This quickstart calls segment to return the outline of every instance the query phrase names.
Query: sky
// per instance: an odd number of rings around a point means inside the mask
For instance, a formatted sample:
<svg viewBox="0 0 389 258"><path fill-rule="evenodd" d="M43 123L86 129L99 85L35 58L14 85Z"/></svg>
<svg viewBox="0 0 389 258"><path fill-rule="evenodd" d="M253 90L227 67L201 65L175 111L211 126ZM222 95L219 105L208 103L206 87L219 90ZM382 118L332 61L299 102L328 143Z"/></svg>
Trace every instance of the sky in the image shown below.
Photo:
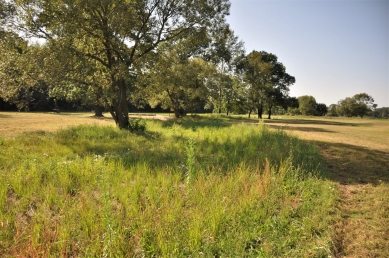
<svg viewBox="0 0 389 258"><path fill-rule="evenodd" d="M296 83L290 87L290 96L312 95L318 103L335 104L340 100L363 92L372 96L379 107L389 107L389 0L265 0L230 0L231 4L230 15L226 19L237 36L244 42L247 54L254 50L270 52L276 55L286 68L286 72L296 78Z"/></svg>

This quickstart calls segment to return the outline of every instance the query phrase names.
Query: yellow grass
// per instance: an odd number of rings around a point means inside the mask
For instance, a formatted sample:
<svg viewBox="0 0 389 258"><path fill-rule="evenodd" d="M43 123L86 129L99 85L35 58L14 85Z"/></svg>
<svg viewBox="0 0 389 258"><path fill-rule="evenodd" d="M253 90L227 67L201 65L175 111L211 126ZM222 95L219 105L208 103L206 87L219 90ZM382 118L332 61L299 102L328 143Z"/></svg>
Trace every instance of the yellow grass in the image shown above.
<svg viewBox="0 0 389 258"><path fill-rule="evenodd" d="M52 132L57 130L79 125L84 124L110 125L115 126L115 123L112 117L109 113L105 113L103 117L95 117L93 113L58 113L36 113L14 112L0 112L0 136L6 138L18 136L22 134L40 131L43 132ZM157 115L155 116L146 116L143 118L156 119L162 119L166 120L170 115ZM141 117L141 115L137 113L136 117ZM131 117L135 117L135 115L130 115Z"/></svg>

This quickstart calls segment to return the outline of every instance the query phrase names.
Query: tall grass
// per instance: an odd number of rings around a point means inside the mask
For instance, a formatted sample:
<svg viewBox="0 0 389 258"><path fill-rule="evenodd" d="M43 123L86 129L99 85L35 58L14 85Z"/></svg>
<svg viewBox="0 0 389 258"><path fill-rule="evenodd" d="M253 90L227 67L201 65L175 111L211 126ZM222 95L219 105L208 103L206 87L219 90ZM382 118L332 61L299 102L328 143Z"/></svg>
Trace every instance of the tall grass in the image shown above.
<svg viewBox="0 0 389 258"><path fill-rule="evenodd" d="M179 121L147 121L148 133L134 134L111 127L87 126L74 127L54 134L35 134L13 139L3 139L0 151L1 182L0 187L0 249L4 257L24 256L37 257L45 256L80 257L119 257L123 256L146 257L251 257L298 256L321 257L331 254L331 217L329 213L334 211L336 194L333 190L333 184L320 178L320 156L317 149L279 131L270 131L263 125L225 125L217 119L189 118Z"/></svg>

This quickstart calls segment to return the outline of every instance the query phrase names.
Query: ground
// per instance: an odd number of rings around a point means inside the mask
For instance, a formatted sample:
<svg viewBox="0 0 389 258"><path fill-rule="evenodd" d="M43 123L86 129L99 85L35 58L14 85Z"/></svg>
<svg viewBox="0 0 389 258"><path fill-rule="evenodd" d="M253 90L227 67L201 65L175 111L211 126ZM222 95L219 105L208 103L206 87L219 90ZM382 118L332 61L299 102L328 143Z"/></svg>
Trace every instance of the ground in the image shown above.
<svg viewBox="0 0 389 258"><path fill-rule="evenodd" d="M336 183L339 191L339 201L337 213L341 219L335 222L334 247L333 253L337 257L389 257L389 124L389 120L350 118L334 118L298 117L274 117L274 119L264 121L269 127L276 130L281 129L312 143L320 148L326 170L324 176ZM92 113L63 113L59 114L47 113L22 113L0 112L0 137L7 138L38 131L47 132L85 123L114 126L114 122L110 116L99 118L94 117ZM226 117L226 123L241 123L256 124L259 120L236 117ZM133 114L129 117L140 117L152 119L173 119L173 115L153 115Z"/></svg>

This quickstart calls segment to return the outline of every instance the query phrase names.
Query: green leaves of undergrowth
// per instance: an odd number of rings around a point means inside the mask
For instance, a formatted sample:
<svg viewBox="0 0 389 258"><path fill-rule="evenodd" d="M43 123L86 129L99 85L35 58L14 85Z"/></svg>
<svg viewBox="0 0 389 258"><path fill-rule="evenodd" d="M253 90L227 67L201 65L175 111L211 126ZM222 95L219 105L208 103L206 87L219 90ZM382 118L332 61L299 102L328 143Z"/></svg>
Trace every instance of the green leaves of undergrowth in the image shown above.
<svg viewBox="0 0 389 258"><path fill-rule="evenodd" d="M281 131L273 132L263 126L227 125L218 122L205 125L200 121L181 120L180 123L149 121L147 134L137 135L111 127L85 126L77 127L51 135L33 135L11 140L5 140L0 152L0 158L2 171L0 189L0 248L8 256L100 256L109 257L132 256L184 257L188 256L271 257L325 256L331 253L330 234L328 227L331 223L328 213L333 209L335 196L331 183L317 178L320 171L320 159L317 149L290 137Z"/></svg>

